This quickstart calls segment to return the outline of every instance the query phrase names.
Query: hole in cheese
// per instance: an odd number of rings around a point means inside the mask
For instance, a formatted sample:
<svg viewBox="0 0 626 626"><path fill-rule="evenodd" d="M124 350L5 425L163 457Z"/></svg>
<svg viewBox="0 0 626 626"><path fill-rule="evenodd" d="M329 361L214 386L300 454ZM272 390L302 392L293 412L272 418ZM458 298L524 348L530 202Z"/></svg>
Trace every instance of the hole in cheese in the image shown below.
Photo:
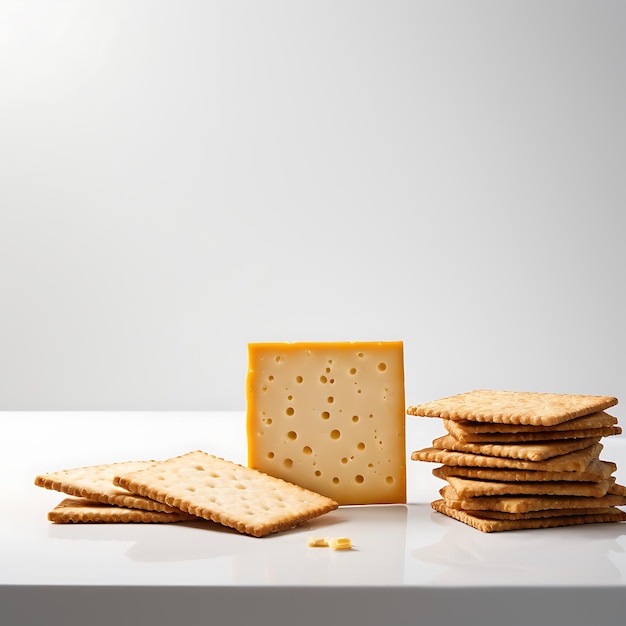
<svg viewBox="0 0 626 626"><path fill-rule="evenodd" d="M355 481L357 484L361 484L364 482L364 478L361 474L355 476Z"/></svg>
<svg viewBox="0 0 626 626"><path fill-rule="evenodd" d="M359 417L358 415L354 415L352 418L352 420L355 424L356 423L359 421Z"/></svg>
<svg viewBox="0 0 626 626"><path fill-rule="evenodd" d="M357 449L362 451L362 450L366 449L364 448L366 447L364 442L359 442L357 445Z"/></svg>
<svg viewBox="0 0 626 626"><path fill-rule="evenodd" d="M303 377L299 375L296 377L296 381L299 385L300 384L303 382Z"/></svg>
<svg viewBox="0 0 626 626"><path fill-rule="evenodd" d="M338 484L340 483L340 479L337 477L333 477L332 482L334 484Z"/></svg>
<svg viewBox="0 0 626 626"><path fill-rule="evenodd" d="M330 438L334 440L336 440L340 438L341 437L341 433L339 430L335 429L330 432Z"/></svg>
<svg viewBox="0 0 626 626"><path fill-rule="evenodd" d="M324 411L321 413L321 417L324 419L329 419L330 417L330 413L328 411Z"/></svg>
<svg viewBox="0 0 626 626"><path fill-rule="evenodd" d="M288 439L293 440L295 440L297 437L297 433L294 431L289 431L287 434Z"/></svg>
<svg viewBox="0 0 626 626"><path fill-rule="evenodd" d="M334 398L333 396L329 396L327 399L327 401L330 405L331 404L334 402Z"/></svg>
<svg viewBox="0 0 626 626"><path fill-rule="evenodd" d="M320 381L322 384L326 384L328 379L327 378L326 376L322 375L320 377Z"/></svg>
<svg viewBox="0 0 626 626"><path fill-rule="evenodd" d="M285 458L287 459L284 459L283 464L286 468L291 468L293 465L293 460L289 458Z"/></svg>
<svg viewBox="0 0 626 626"><path fill-rule="evenodd" d="M304 446L302 450L305 455L308 455L312 454L312 448L309 446Z"/></svg>
<svg viewBox="0 0 626 626"><path fill-rule="evenodd" d="M294 408L292 407L287 407L285 411L286 415L291 416L293 416L295 412Z"/></svg>
<svg viewBox="0 0 626 626"><path fill-rule="evenodd" d="M384 372L387 368L387 367L386 363L382 362L377 365L377 370L380 372Z"/></svg>

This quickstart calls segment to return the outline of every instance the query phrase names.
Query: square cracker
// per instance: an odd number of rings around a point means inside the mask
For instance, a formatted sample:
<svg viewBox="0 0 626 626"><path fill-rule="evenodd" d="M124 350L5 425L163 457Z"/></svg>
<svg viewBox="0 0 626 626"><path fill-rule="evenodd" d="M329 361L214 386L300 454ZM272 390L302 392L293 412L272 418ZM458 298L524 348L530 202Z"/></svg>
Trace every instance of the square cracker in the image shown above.
<svg viewBox="0 0 626 626"><path fill-rule="evenodd" d="M105 464L62 470L50 473L38 475L35 479L35 485L48 489L58 491L73 496L85 498L98 502L123 507L153 511L178 512L175 508L132 493L120 487L113 484L113 480L118 473L137 471L151 467L156 461L132 461L109 464Z"/></svg>
<svg viewBox="0 0 626 626"><path fill-rule="evenodd" d="M601 411L569 420L558 424L543 426L545 425L517 424L507 424L491 422L480 422L464 420L443 420L446 427L449 422L453 422L457 431L462 431L467 434L496 433L550 432L565 430L578 430L594 428L604 428L614 426L618 423L617 418L603 411Z"/></svg>
<svg viewBox="0 0 626 626"><path fill-rule="evenodd" d="M549 430L540 428L535 431L494 433L486 432L472 433L459 426L460 423L453 420L443 420L445 428L451 436L460 441L474 443L518 443L534 441L544 441L576 439L594 437L598 438L619 435L622 431L621 427L615 426L568 430Z"/></svg>
<svg viewBox="0 0 626 626"><path fill-rule="evenodd" d="M585 469L578 471L558 471L524 470L512 468L498 468L470 467L447 465L443 465L432 470L432 474L439 478L446 479L451 476L488 480L505 481L573 481L598 482L606 479L618 469L615 463L593 459Z"/></svg>
<svg viewBox="0 0 626 626"><path fill-rule="evenodd" d="M535 511L531 511L523 513L510 513L498 511L475 511L469 512L485 518L505 520L533 519L545 517L553 517L575 515L602 514L617 516L623 515L623 511L615 507L606 507L597 507L570 509L551 509Z"/></svg>
<svg viewBox="0 0 626 626"><path fill-rule="evenodd" d="M479 512L471 512L450 508L444 500L436 500L430 504L434 510L471 526L483 532L505 531L510 530L558 527L596 523L620 522L626 520L626 513L616 509L610 513L592 514L585 514L524 519L508 520L494 519L482 517Z"/></svg>
<svg viewBox="0 0 626 626"><path fill-rule="evenodd" d="M621 506L626 505L626 495L621 495L619 491L625 489L619 485L614 485L610 487L606 495L599 497L546 495L542 496L516 496L512 495L496 496L482 496L466 498L461 498L451 485L447 485L440 490L440 495L445 499L447 507L469 511L493 510L514 513L523 513L531 511L554 509L573 509L612 506Z"/></svg>
<svg viewBox="0 0 626 626"><path fill-rule="evenodd" d="M497 457L465 452L440 449L432 447L426 448L412 452L411 459L417 461L434 462L458 466L519 469L526 470L557 471L581 471L587 468L593 460L597 460L603 448L600 442L586 448L540 461L532 461L502 457Z"/></svg>
<svg viewBox="0 0 626 626"><path fill-rule="evenodd" d="M116 506L93 501L83 498L66 498L48 513L48 520L55 523L171 523L175 522L197 520L195 516L181 512L170 513L161 511L150 511Z"/></svg>
<svg viewBox="0 0 626 626"><path fill-rule="evenodd" d="M446 479L453 487L457 495L462 499L473 497L501 495L545 495L597 497L604 496L615 481L614 477L598 482L563 481L540 481L510 482L463 478L451 476Z"/></svg>
<svg viewBox="0 0 626 626"><path fill-rule="evenodd" d="M244 533L259 537L289 528L338 508L338 503L331 499L288 482L200 451L195 451L157 463L150 468L139 471L121 473L113 479L115 483L135 493L164 503L205 519L220 523Z"/></svg>
<svg viewBox="0 0 626 626"><path fill-rule="evenodd" d="M617 404L617 399L613 397L565 394L487 390L477 390L409 407L407 411L408 415L447 418L445 419L516 424L549 425L558 424L580 416L598 412Z"/></svg>
<svg viewBox="0 0 626 626"><path fill-rule="evenodd" d="M502 457L532 461L541 461L586 448L600 441L600 437L547 442L525 442L517 444L509 444L460 442L449 434L435 439L432 443L433 447L443 449L467 452L489 456Z"/></svg>

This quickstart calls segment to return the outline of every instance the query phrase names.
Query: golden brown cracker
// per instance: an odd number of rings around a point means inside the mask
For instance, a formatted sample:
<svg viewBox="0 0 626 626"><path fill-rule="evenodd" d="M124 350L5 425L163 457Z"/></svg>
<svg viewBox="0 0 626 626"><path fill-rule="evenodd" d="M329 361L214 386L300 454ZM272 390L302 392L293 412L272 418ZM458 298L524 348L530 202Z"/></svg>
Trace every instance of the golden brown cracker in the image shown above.
<svg viewBox="0 0 626 626"><path fill-rule="evenodd" d="M559 471L581 471L588 467L591 461L597 459L603 448L601 442L587 448L547 459L543 461L530 461L491 456L446 450L431 447L411 452L411 459L417 461L433 462L461 466L499 468L512 468L526 470Z"/></svg>
<svg viewBox="0 0 626 626"><path fill-rule="evenodd" d="M594 508L562 509L551 509L535 511L531 511L523 513L509 513L498 511L476 511L471 513L479 514L482 517L492 519L510 520L523 519L534 519L544 517L553 517L573 515L581 515L598 514L618 516L622 514L621 510L615 507L596 507Z"/></svg>
<svg viewBox="0 0 626 626"><path fill-rule="evenodd" d="M90 500L85 498L66 498L48 513L48 521L61 524L68 523L171 523L185 521L197 520L198 518L183 512L171 513L160 511L152 511L120 507Z"/></svg>
<svg viewBox="0 0 626 626"><path fill-rule="evenodd" d="M557 424L548 426L524 424L509 424L486 422L476 422L461 420L443 420L444 424L447 428L447 423L453 421L457 430L469 434L496 433L549 432L553 432L561 430L575 430L611 427L617 424L617 418L603 411L579 417Z"/></svg>
<svg viewBox="0 0 626 626"><path fill-rule="evenodd" d="M337 508L339 504L331 499L282 480L200 451L196 451L157 463L148 469L120 474L114 479L115 483L135 493L167 504L192 514L224 525L257 537L287 529Z"/></svg>
<svg viewBox="0 0 626 626"><path fill-rule="evenodd" d="M511 469L505 468L471 467L443 465L432 470L432 474L439 478L445 479L451 476L457 476L463 478L469 478L502 481L572 481L599 482L609 477L617 468L615 463L593 459L585 469L578 471L551 471Z"/></svg>
<svg viewBox="0 0 626 626"><path fill-rule="evenodd" d="M469 511L484 510L492 510L515 513L524 513L530 511L565 508L571 509L612 506L622 506L626 504L626 495L611 493L612 487L605 496L594 498L582 496L560 496L556 495L534 496L484 496L468 498L461 498L451 485L447 485L440 490L441 496L445 499L448 506Z"/></svg>
<svg viewBox="0 0 626 626"><path fill-rule="evenodd" d="M562 440L588 438L598 438L619 435L622 431L621 427L613 426L584 429L550 431L546 430L518 432L496 433L469 433L462 428L459 428L458 423L451 420L444 420L444 425L449 434L456 439L463 442L478 443L512 443L535 442L545 442L555 440Z"/></svg>
<svg viewBox="0 0 626 626"><path fill-rule="evenodd" d="M489 532L557 527L598 523L620 522L626 520L626 513L616 510L610 514L597 514L573 515L511 520L503 520L486 518L475 512L470 512L449 507L444 500L436 500L430 504L434 510L466 524L483 532Z"/></svg>
<svg viewBox="0 0 626 626"><path fill-rule="evenodd" d="M435 439L432 443L433 447L443 449L470 453L532 461L541 461L591 446L599 442L600 438L589 438L561 441L555 441L547 443L539 442L525 442L518 444L481 444L466 442L460 442L450 435L446 435Z"/></svg>
<svg viewBox="0 0 626 626"><path fill-rule="evenodd" d="M73 496L85 498L98 502L124 507L156 511L177 512L175 508L129 492L122 488L113 484L113 480L118 473L138 471L152 466L156 461L133 461L109 464L105 464L62 470L39 475L35 479L35 485L48 489L58 491Z"/></svg>
<svg viewBox="0 0 626 626"><path fill-rule="evenodd" d="M421 404L407 407L408 415L446 418L446 419L517 424L552 425L564 422L574 418L603 410L617 404L615 397L565 394L488 390L477 390Z"/></svg>
<svg viewBox="0 0 626 626"><path fill-rule="evenodd" d="M537 481L515 482L492 481L488 480L463 478L451 476L446 479L453 487L457 495L461 499L485 496L508 495L545 495L597 497L604 496L615 479L609 478L599 482L555 481Z"/></svg>

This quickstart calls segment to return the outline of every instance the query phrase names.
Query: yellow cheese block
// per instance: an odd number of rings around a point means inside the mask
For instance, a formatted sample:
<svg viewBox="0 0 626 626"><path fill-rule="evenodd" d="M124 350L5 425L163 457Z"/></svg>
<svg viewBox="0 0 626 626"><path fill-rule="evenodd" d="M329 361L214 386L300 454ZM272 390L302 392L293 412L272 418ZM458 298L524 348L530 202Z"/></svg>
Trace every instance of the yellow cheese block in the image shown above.
<svg viewBox="0 0 626 626"><path fill-rule="evenodd" d="M405 503L406 497L404 364L402 342L303 342L299 343L249 343L249 367L247 379L247 420L248 462L251 467L330 497L341 504Z"/></svg>

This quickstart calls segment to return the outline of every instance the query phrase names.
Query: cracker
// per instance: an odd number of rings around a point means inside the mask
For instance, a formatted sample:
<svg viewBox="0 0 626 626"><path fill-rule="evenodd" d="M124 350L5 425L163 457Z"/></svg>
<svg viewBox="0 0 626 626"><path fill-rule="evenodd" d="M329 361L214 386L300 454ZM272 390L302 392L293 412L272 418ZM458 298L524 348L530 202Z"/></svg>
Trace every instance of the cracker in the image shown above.
<svg viewBox="0 0 626 626"><path fill-rule="evenodd" d="M121 507L97 502L83 498L66 498L48 513L48 520L55 523L171 523L185 521L197 520L198 518L183 512L171 513L160 511L151 511Z"/></svg>
<svg viewBox="0 0 626 626"><path fill-rule="evenodd" d="M574 418L603 410L617 404L617 399L613 397L565 394L484 390L473 391L409 407L407 411L408 415L447 418L447 419L516 424L552 425L564 422Z"/></svg>
<svg viewBox="0 0 626 626"><path fill-rule="evenodd" d="M601 497L593 498L582 496L557 496L553 495L535 496L486 496L467 498L460 498L452 486L448 484L439 491L441 495L446 501L446 505L452 508L462 509L468 511L493 510L514 513L524 513L530 511L553 509L576 509L593 507L618 506L626 505L626 495L619 495L614 489L617 485L610 487L607 494Z"/></svg>
<svg viewBox="0 0 626 626"><path fill-rule="evenodd" d="M445 435L434 440L432 445L436 448L467 452L489 456L503 457L531 461L541 461L581 449L586 448L600 441L600 438L587 438L546 443L540 442L526 442L518 444L481 444L459 441L450 435Z"/></svg>
<svg viewBox="0 0 626 626"><path fill-rule="evenodd" d="M594 508L562 509L552 509L535 511L531 511L523 513L509 513L498 511L476 511L471 513L478 514L482 517L492 519L510 520L523 519L534 519L544 517L552 517L574 515L603 514L618 516L623 512L615 507L596 507Z"/></svg>
<svg viewBox="0 0 626 626"><path fill-rule="evenodd" d="M558 527L596 523L620 522L626 520L626 513L616 509L617 513L605 514L593 514L558 516L544 518L509 520L499 520L482 517L479 513L472 513L465 511L451 508L442 500L436 500L430 504L434 510L471 526L483 532L505 531L510 530Z"/></svg>
<svg viewBox="0 0 626 626"><path fill-rule="evenodd" d="M453 487L458 497L462 499L476 497L502 495L548 495L597 497L604 496L614 482L614 478L608 478L599 482L561 481L539 481L511 482L480 480L450 476L446 479Z"/></svg>
<svg viewBox="0 0 626 626"><path fill-rule="evenodd" d="M115 483L135 493L167 504L202 518L213 521L257 537L294 527L303 522L338 508L334 500L282 480L200 451L195 451L157 463L150 468L139 471L119 473L114 479Z"/></svg>
<svg viewBox="0 0 626 626"><path fill-rule="evenodd" d="M113 484L113 480L118 473L131 472L151 467L156 461L133 461L109 464L105 464L69 469L38 475L35 479L35 485L48 489L58 491L73 496L85 498L98 502L123 507L154 511L177 512L175 508L129 492L122 488Z"/></svg>
<svg viewBox="0 0 626 626"><path fill-rule="evenodd" d="M568 420L565 422L548 426L523 424L509 424L485 422L475 422L463 420L443 420L445 425L449 422L454 422L456 428L468 434L491 433L513 433L547 431L552 432L562 430L572 430L609 427L617 424L617 418L605 412L601 411Z"/></svg>
<svg viewBox="0 0 626 626"><path fill-rule="evenodd" d="M432 474L439 478L446 479L451 476L457 476L463 478L470 478L503 481L571 481L598 482L604 480L616 471L617 467L615 463L593 459L585 469L578 471L550 471L476 467L469 467L445 465L433 469Z"/></svg>
<svg viewBox="0 0 626 626"><path fill-rule="evenodd" d="M492 433L471 433L459 427L457 422L450 420L444 420L444 425L449 434L459 441L475 443L516 443L576 439L593 437L598 438L618 435L622 433L621 427L613 426L583 429L565 430L544 430L520 432Z"/></svg>
<svg viewBox="0 0 626 626"><path fill-rule="evenodd" d="M513 468L525 470L560 471L581 471L587 468L591 461L597 459L603 448L601 442L587 448L541 461L529 461L517 459L511 459L504 457L494 457L471 453L446 450L430 447L412 452L411 459L417 461L435 462L449 465L477 467L502 468Z"/></svg>

